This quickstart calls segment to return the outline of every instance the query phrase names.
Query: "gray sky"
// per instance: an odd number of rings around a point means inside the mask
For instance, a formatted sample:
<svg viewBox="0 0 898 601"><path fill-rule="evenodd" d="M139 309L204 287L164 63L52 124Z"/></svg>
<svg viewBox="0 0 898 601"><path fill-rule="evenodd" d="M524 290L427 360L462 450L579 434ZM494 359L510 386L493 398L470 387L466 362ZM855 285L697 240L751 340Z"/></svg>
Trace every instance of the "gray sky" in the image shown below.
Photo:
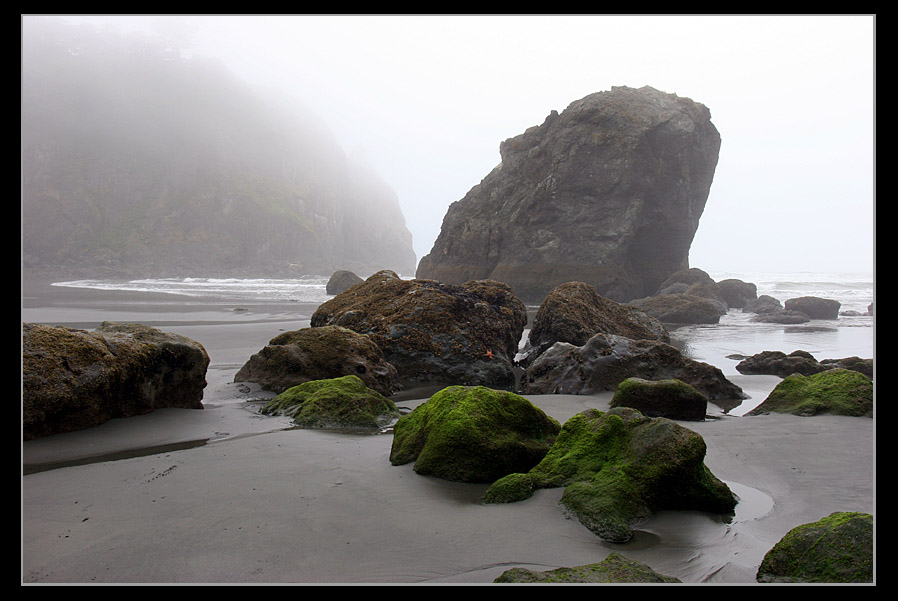
<svg viewBox="0 0 898 601"><path fill-rule="evenodd" d="M302 16L130 16L89 18L96 22L114 22L125 30L135 26L174 28L192 41L195 53L218 56L248 83L277 87L292 94L328 124L348 154L362 153L397 193L419 258L429 253L449 204L460 199L499 162L498 143L544 121L546 116L589 94L620 86L649 86L706 104L722 137L720 160L690 256L690 265L711 272L804 271L846 271L872 273L874 257L874 16L603 16L599 15L469 16Z"/></svg>

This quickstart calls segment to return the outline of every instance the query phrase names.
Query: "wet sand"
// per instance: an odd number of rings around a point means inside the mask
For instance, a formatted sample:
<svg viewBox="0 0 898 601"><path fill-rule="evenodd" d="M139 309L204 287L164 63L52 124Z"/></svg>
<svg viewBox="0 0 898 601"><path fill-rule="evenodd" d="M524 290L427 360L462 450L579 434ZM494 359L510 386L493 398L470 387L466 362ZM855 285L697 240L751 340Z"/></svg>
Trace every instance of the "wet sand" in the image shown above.
<svg viewBox="0 0 898 601"><path fill-rule="evenodd" d="M487 485L460 484L416 475L412 467L389 464L391 433L368 435L289 429L285 419L259 416L257 408L268 394L231 380L241 365L279 332L306 327L314 306L293 304L239 306L154 295L49 289L45 286L24 288L22 320L92 328L105 319L143 322L202 342L211 358L203 410L166 409L139 417L112 421L91 430L42 438L22 444L22 583L276 583L429 584L488 583L512 566L541 570L599 562L613 550L688 583L752 584L763 556L789 529L839 511L875 512L875 425L872 419L825 416L806 418L784 415L740 417L715 412L706 422L683 422L703 436L708 446L706 465L741 498L733 517L685 511L664 511L639 526L633 541L620 545L604 543L560 508L561 489L540 491L528 501L500 506L476 503ZM607 408L611 394L589 396L535 395L527 397L560 422L588 407ZM736 382L756 399L770 391L778 379L766 376L743 376ZM396 403L411 409L427 397L408 390Z"/></svg>

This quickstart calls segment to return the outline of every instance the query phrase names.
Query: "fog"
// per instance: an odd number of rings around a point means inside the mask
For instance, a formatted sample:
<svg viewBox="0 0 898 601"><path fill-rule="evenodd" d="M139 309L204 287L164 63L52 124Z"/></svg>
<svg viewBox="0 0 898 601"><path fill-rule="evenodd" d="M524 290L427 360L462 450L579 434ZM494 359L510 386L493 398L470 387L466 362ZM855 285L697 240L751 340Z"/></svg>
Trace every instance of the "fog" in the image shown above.
<svg viewBox="0 0 898 601"><path fill-rule="evenodd" d="M619 86L649 86L706 104L723 142L710 195L690 252L690 265L712 272L795 271L874 272L875 173L874 160L875 16L589 16L385 16L304 15L66 16L67 20L167 35L183 52L217 57L249 84L281 89L309 108L329 126L347 153L363 155L397 193L419 259L430 251L448 206L461 198L499 163L499 144L586 95Z"/></svg>

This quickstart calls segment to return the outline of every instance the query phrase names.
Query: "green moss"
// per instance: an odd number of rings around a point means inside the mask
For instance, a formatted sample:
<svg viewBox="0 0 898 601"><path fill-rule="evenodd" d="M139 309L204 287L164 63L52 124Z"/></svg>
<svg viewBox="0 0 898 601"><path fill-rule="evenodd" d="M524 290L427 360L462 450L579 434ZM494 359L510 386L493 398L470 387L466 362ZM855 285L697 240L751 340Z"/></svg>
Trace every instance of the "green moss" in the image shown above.
<svg viewBox="0 0 898 601"><path fill-rule="evenodd" d="M692 509L726 513L735 508L736 498L725 484L717 479L703 463L706 447L701 436L668 419L646 417L634 409L623 407L604 412L588 410L574 416L564 424L555 443L540 463L528 472L496 482L483 497L489 502L509 502L524 490L525 482L534 488L565 487L561 503L585 525L602 538L614 542L624 542L632 536L629 525L659 509Z"/></svg>
<svg viewBox="0 0 898 601"><path fill-rule="evenodd" d="M790 530L765 556L758 571L758 580L762 582L811 582L848 583L873 582L873 518L870 514L855 512L836 512L816 522L802 525Z"/></svg>
<svg viewBox="0 0 898 601"><path fill-rule="evenodd" d="M294 423L302 427L367 428L379 428L400 415L394 403L379 393L365 386L361 379L353 375L332 379L310 381L288 389L273 399L262 409L262 413L268 415L282 414L293 418Z"/></svg>
<svg viewBox="0 0 898 601"><path fill-rule="evenodd" d="M769 412L786 413L808 416L826 413L836 415L873 417L873 383L868 377L856 371L844 369L833 369L808 376L793 374L783 379L763 402L751 414L759 414Z"/></svg>
<svg viewBox="0 0 898 601"><path fill-rule="evenodd" d="M664 583L681 582L677 579L659 574L646 565L636 561L628 559L617 553L611 553L601 562L569 568L565 567L543 572L536 572L521 568L514 568L505 572L493 582L499 583Z"/></svg>
<svg viewBox="0 0 898 601"><path fill-rule="evenodd" d="M420 474L437 476L449 480L472 482L492 482L508 474L527 470L537 463L551 446L560 428L559 424L526 399L513 393L480 386L471 387L453 386L441 390L396 423L390 459L395 466L415 461L415 471Z"/></svg>

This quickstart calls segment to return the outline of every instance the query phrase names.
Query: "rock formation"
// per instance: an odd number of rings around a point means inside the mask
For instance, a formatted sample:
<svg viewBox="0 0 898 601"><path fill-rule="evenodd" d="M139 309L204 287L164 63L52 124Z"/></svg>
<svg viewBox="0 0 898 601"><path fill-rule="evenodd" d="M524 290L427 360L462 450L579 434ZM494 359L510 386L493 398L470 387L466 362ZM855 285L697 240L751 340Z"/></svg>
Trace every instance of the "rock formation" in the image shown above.
<svg viewBox="0 0 898 601"><path fill-rule="evenodd" d="M484 494L484 501L490 503L521 501L530 497L535 489L565 486L560 502L588 528L605 541L619 543L631 540L633 523L663 509L690 509L720 513L732 512L738 501L726 484L716 478L704 464L706 445L702 436L668 419L647 417L634 409L619 406L606 412L590 409L577 414L565 422L554 444L542 461L528 472L510 474L495 482Z"/></svg>
<svg viewBox="0 0 898 601"><path fill-rule="evenodd" d="M202 345L188 338L141 325L104 322L95 332L40 324L23 324L22 387L23 439L28 440L57 433L74 431L98 425L112 419L144 414L163 407L201 409L209 357Z"/></svg>
<svg viewBox="0 0 898 601"><path fill-rule="evenodd" d="M585 344L593 335L600 333L614 334L634 339L650 339L670 343L670 335L661 322L637 309L602 297L588 284L581 282L567 282L552 289L543 301L535 316L528 338L528 346L524 351L519 362L525 367L542 352L557 342L565 342L578 346Z"/></svg>
<svg viewBox="0 0 898 601"><path fill-rule="evenodd" d="M713 365L689 359L673 346L655 340L636 340L608 334L597 334L581 347L560 341L541 354L527 369L521 381L521 389L524 394L586 394L615 390L626 378L635 377L651 380L678 379L692 386L712 401L747 398L741 388L726 379L721 370Z"/></svg>
<svg viewBox="0 0 898 601"><path fill-rule="evenodd" d="M625 557L613 551L601 562L578 566L570 568L564 567L541 572L531 570L524 568L514 568L507 570L494 580L495 583L679 583L679 579L659 574L645 564Z"/></svg>
<svg viewBox="0 0 898 601"><path fill-rule="evenodd" d="M595 286L600 295L621 302L651 295L670 274L688 267L689 249L707 199L717 163L720 139L707 108L691 100L647 88L616 87L573 102L562 113L552 112L544 123L500 144L501 163L463 198L450 206L432 251L419 262L417 277L456 283L484 278L505 282L526 302L539 302L553 287L568 281L583 281Z"/></svg>
<svg viewBox="0 0 898 601"><path fill-rule="evenodd" d="M382 428L399 417L400 413L394 403L375 390L368 388L360 378L354 375L348 375L337 378L311 381L289 388L270 401L260 412L266 415L288 415L297 426L309 428L338 429L377 429Z"/></svg>
<svg viewBox="0 0 898 601"><path fill-rule="evenodd" d="M311 327L338 325L368 336L380 347L386 360L397 369L402 385L452 384L481 385L507 389L514 388L516 377L513 363L527 318L526 308L504 283L489 281L472 281L456 286L429 280L403 280L393 271L383 270L320 305L311 318Z"/></svg>
<svg viewBox="0 0 898 601"><path fill-rule="evenodd" d="M788 413L801 416L811 416L825 414L873 418L874 409L873 381L859 371L837 368L806 376L798 373L794 373L784 378L771 392L765 400L747 415L758 415L769 413Z"/></svg>
<svg viewBox="0 0 898 601"><path fill-rule="evenodd" d="M315 327L282 333L270 340L268 345L252 356L235 375L234 382L253 382L261 385L262 389L280 393L291 387L310 381L336 378L349 375L357 376L369 387L387 396L401 388L395 367L386 361L380 348L367 336L339 326Z"/></svg>
<svg viewBox="0 0 898 601"><path fill-rule="evenodd" d="M707 398L693 387L677 379L649 380L633 377L627 379L620 383L609 405L611 407L631 407L650 417L664 417L670 419L700 421L706 418Z"/></svg>
<svg viewBox="0 0 898 601"><path fill-rule="evenodd" d="M758 582L771 583L862 583L873 582L874 570L874 522L872 514L856 512L835 512L820 520L793 528L765 555L756 575Z"/></svg>
<svg viewBox="0 0 898 601"><path fill-rule="evenodd" d="M438 392L395 424L390 460L393 465L402 465L413 462L416 473L454 481L488 483L511 473L527 471L541 461L554 442L561 427L559 423L523 397L508 391L498 391L482 386L471 387L451 386Z"/></svg>

